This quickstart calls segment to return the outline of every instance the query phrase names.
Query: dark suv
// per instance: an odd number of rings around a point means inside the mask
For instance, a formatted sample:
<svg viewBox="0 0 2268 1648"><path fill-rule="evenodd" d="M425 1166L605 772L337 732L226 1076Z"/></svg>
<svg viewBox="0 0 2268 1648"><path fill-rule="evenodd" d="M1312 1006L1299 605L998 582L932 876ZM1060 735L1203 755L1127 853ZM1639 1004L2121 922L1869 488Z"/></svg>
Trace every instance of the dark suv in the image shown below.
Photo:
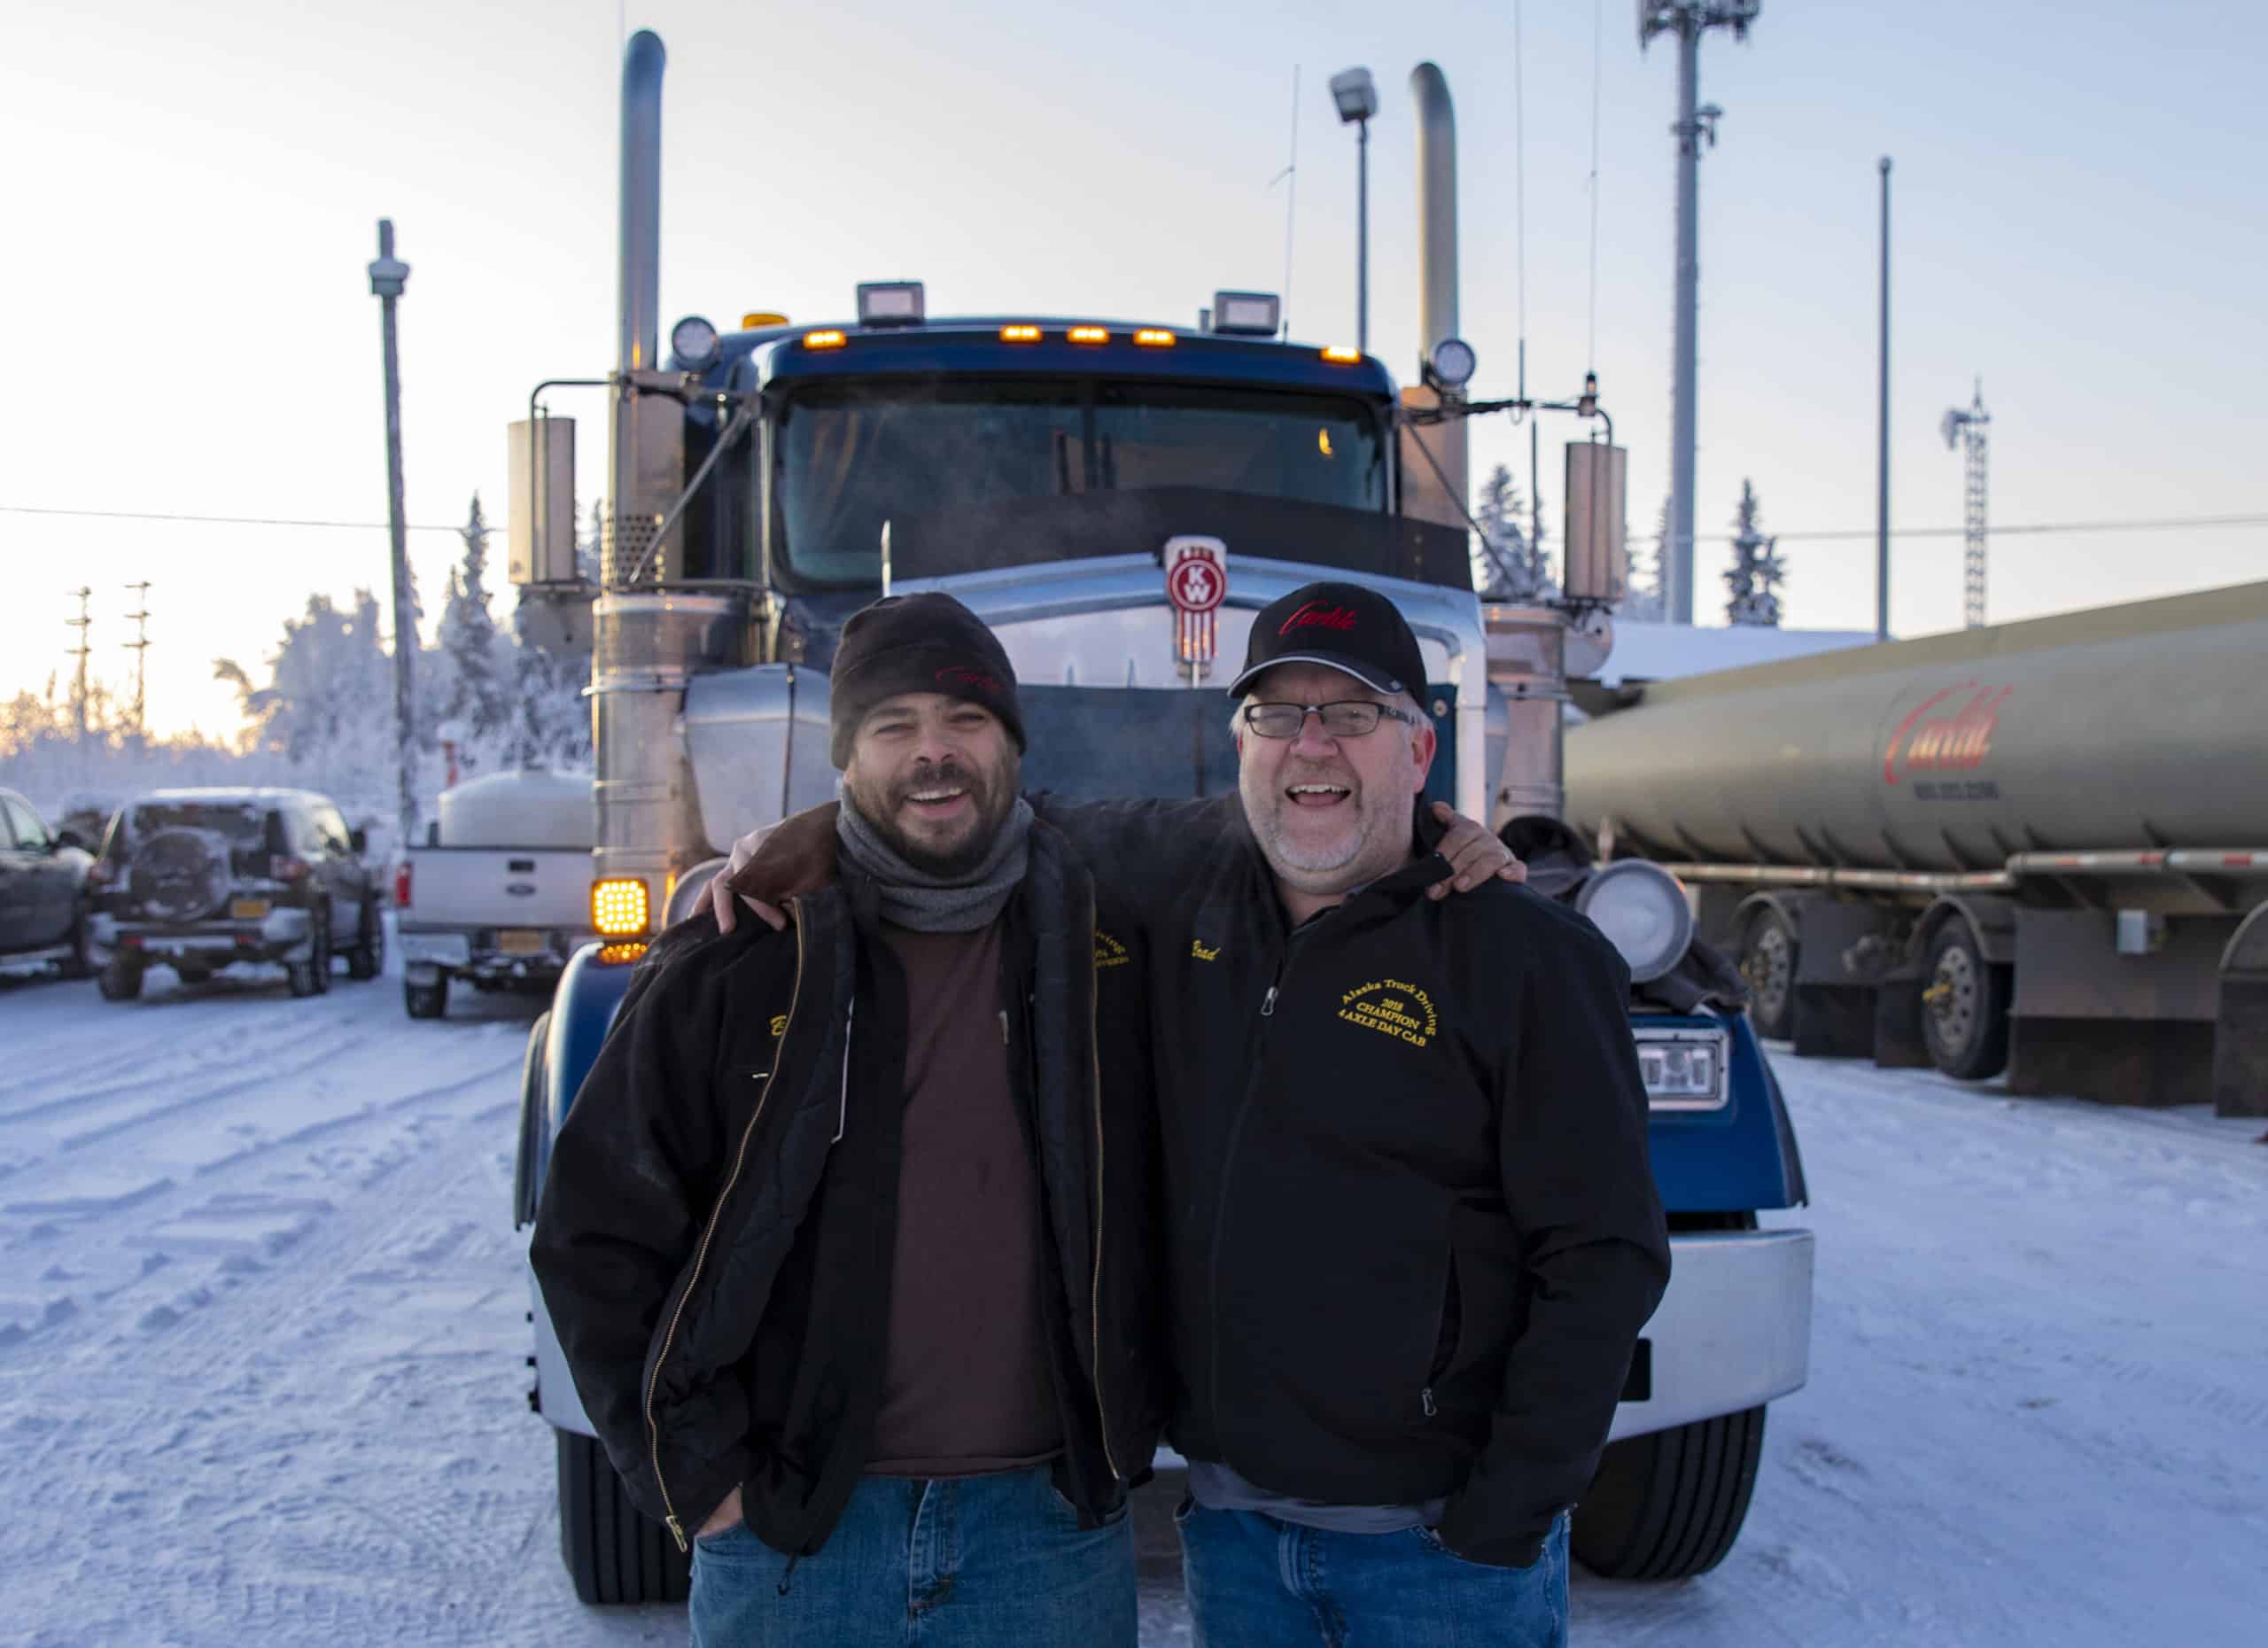
<svg viewBox="0 0 2268 1648"><path fill-rule="evenodd" d="M126 805L112 820L94 869L93 943L105 961L98 979L104 997L118 1001L138 996L144 969L155 962L172 966L183 983L198 983L234 962L282 962L294 997L328 991L333 954L345 954L350 979L375 978L384 958L379 879L361 859L366 838L321 794L291 789L215 788L158 790Z"/></svg>
<svg viewBox="0 0 2268 1648"><path fill-rule="evenodd" d="M10 970L53 961L67 977L84 977L89 969L86 895L91 859L76 835L68 830L50 834L36 811L15 791L0 789L0 968Z"/></svg>

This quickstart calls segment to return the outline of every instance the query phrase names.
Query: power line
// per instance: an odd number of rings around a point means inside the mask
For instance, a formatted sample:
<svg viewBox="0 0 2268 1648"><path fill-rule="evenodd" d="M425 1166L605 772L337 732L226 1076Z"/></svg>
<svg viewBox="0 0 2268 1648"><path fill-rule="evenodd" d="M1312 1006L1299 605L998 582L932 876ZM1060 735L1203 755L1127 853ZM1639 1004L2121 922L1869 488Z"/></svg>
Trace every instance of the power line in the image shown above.
<svg viewBox="0 0 2268 1648"><path fill-rule="evenodd" d="M381 531L389 529L387 523L219 516L183 513L102 510L0 505L0 513L64 517L134 520L162 522ZM418 532L459 532L458 526L409 525L405 530Z"/></svg>
<svg viewBox="0 0 2268 1648"><path fill-rule="evenodd" d="M2179 531L2268 525L2268 512L2203 517L2088 520L1993 526L1994 535L2142 531ZM0 513L81 518L127 519L153 522L319 528L365 531L387 531L387 523L58 509L0 505ZM1775 532L1775 536L1786 542L1873 539L1875 527ZM1964 525L1894 528L1891 536L1899 538L1963 537L1969 529ZM462 525L411 525L406 531L462 533ZM1696 533L1696 541L1731 542L1734 533ZM1630 542L1656 542L1660 534L1629 534ZM497 530L507 530L509 523L501 523Z"/></svg>
<svg viewBox="0 0 2268 1648"><path fill-rule="evenodd" d="M2122 520L2101 520L1993 525L1993 535L2075 533L2132 531L2188 530L2268 525L2268 513L2206 517ZM1876 528L1865 528L1775 532L1778 540L1819 541L1875 539ZM1897 528L1891 532L1893 538L1965 538L1970 529L1964 525ZM1697 541L1730 542L1736 535L1727 532L1697 534ZM1663 534L1633 535L1630 541L1659 542Z"/></svg>

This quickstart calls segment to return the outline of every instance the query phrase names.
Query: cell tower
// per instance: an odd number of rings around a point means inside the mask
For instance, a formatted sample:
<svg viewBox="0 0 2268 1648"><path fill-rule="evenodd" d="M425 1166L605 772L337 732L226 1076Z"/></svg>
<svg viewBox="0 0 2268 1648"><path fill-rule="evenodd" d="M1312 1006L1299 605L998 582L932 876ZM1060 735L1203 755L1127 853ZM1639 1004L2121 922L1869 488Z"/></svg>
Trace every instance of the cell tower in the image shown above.
<svg viewBox="0 0 2268 1648"><path fill-rule="evenodd" d="M81 614L77 618L66 620L66 626L79 632L79 644L66 654L77 659L74 700L76 739L82 745L87 735L88 697L88 660L90 649L90 587L84 587L70 593L81 601Z"/></svg>
<svg viewBox="0 0 2268 1648"><path fill-rule="evenodd" d="M1987 482L1989 415L1981 399L1981 378L1977 381L1970 408L1948 409L1939 427L1948 448L1965 447L1965 524L1964 615L1967 627L1979 627L1986 623L1987 557Z"/></svg>
<svg viewBox="0 0 2268 1648"><path fill-rule="evenodd" d="M1694 494L1697 440L1697 165L1704 136L1713 148L1720 108L1697 104L1697 54L1701 35L1711 27L1728 27L1742 39L1760 10L1760 0L1638 0L1638 31L1642 51L1655 34L1674 32L1679 46L1679 117L1671 132L1678 138L1671 506L1668 537L1661 550L1661 579L1667 622L1689 626L1693 623Z"/></svg>
<svg viewBox="0 0 2268 1648"><path fill-rule="evenodd" d="M150 615L147 610L147 591L152 585L146 580L125 587L136 593L141 610L125 615L138 624L136 640L121 644L128 649L136 653L132 726L134 737L139 741L145 734L146 651L149 644L145 627Z"/></svg>

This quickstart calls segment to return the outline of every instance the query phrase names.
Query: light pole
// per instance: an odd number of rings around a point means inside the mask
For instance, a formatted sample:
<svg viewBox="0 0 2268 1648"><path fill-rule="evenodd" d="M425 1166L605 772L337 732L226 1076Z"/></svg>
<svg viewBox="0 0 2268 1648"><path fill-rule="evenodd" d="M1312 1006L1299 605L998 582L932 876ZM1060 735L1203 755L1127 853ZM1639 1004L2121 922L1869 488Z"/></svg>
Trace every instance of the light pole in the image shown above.
<svg viewBox="0 0 2268 1648"><path fill-rule="evenodd" d="M1367 122L1378 111L1378 97L1370 70L1357 66L1333 75L1328 84L1341 122L1358 125L1357 346L1368 354L1367 227Z"/></svg>
<svg viewBox="0 0 2268 1648"><path fill-rule="evenodd" d="M410 266L394 257L393 227L390 220L379 220L379 257L368 266L371 291L381 300L394 632L394 665L400 846L405 850L413 844L418 813L414 773L413 668L418 641L407 556L401 446L396 308L410 272Z"/></svg>
<svg viewBox="0 0 2268 1648"><path fill-rule="evenodd" d="M1679 118L1671 129L1678 143L1678 187L1676 198L1671 507L1668 540L1661 550L1661 574L1666 621L1689 626L1693 622L1695 477L1697 440L1697 166L1704 139L1713 148L1720 109L1698 103L1697 53L1702 35L1712 27L1728 27L1741 40L1760 10L1760 0L1640 0L1638 17L1641 50L1658 33L1675 33L1679 49Z"/></svg>

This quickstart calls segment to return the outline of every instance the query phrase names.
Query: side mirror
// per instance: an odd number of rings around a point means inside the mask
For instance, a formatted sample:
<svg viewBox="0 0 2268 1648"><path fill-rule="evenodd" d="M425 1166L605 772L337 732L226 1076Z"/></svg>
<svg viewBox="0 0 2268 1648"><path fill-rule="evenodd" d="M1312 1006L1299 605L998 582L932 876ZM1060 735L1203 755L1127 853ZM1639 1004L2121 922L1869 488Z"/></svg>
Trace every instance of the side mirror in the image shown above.
<svg viewBox="0 0 2268 1648"><path fill-rule="evenodd" d="M71 849L88 851L86 843L75 831L66 828L58 832L53 839L56 849Z"/></svg>
<svg viewBox="0 0 2268 1648"><path fill-rule="evenodd" d="M365 855L368 851L368 839L366 830L361 828L353 828L349 834L349 843L352 852L358 857Z"/></svg>

